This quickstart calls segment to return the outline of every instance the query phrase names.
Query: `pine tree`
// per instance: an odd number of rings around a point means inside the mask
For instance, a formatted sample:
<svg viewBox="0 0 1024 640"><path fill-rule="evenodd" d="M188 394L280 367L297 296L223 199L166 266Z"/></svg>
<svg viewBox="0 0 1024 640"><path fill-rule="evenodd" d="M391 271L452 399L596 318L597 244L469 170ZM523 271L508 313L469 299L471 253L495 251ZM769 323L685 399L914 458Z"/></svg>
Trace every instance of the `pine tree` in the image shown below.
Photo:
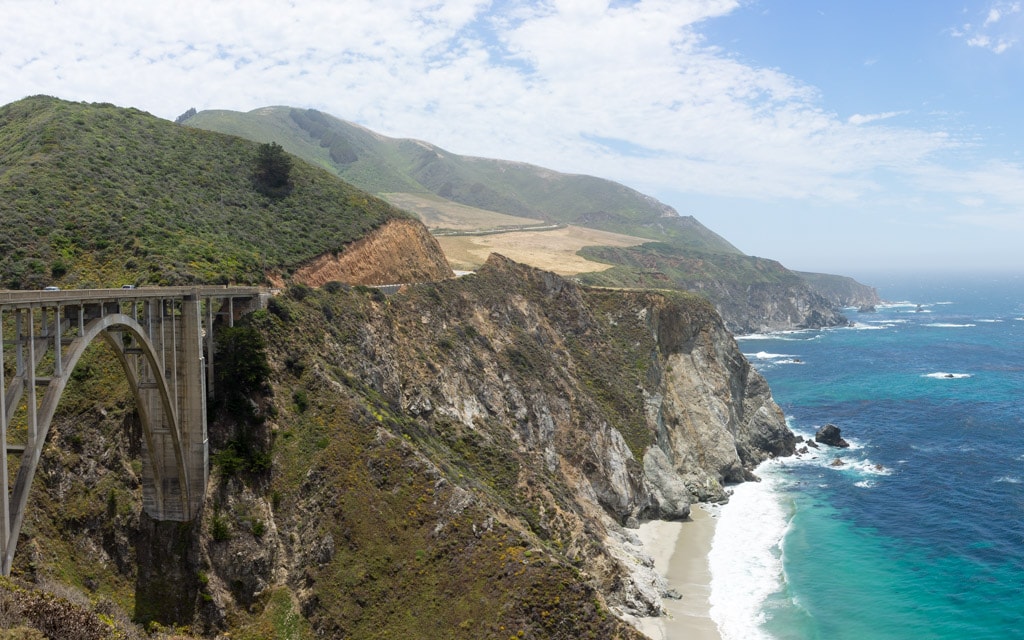
<svg viewBox="0 0 1024 640"><path fill-rule="evenodd" d="M257 190L270 197L283 197L289 194L293 186L290 177L292 166L291 157L275 142L260 145L257 156L254 178Z"/></svg>

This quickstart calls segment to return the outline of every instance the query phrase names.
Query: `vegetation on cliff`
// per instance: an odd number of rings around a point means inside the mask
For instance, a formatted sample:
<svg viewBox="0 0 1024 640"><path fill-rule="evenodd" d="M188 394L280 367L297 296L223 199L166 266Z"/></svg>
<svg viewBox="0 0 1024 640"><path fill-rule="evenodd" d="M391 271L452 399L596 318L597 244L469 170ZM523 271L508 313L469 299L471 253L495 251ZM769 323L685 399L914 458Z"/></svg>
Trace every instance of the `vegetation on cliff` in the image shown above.
<svg viewBox="0 0 1024 640"><path fill-rule="evenodd" d="M101 104L72 103L39 96L0 107L0 215L5 230L0 240L0 288L34 288L53 283L77 287L116 286L123 284L174 284L266 281L267 274L281 274L324 253L335 252L390 219L408 215L317 168L296 160L290 167L282 187L281 163L292 160L280 153L260 159L260 146L244 139L176 125L140 111Z"/></svg>
<svg viewBox="0 0 1024 640"><path fill-rule="evenodd" d="M730 330L738 334L784 329L841 325L848 321L838 311L834 302L812 291L805 280L776 261L741 255L712 255L683 250L665 243L648 243L638 247L587 247L580 251L581 255L592 260L614 264L612 268L599 272L579 275L581 281L591 285L628 288L677 289L700 292L714 302Z"/></svg>

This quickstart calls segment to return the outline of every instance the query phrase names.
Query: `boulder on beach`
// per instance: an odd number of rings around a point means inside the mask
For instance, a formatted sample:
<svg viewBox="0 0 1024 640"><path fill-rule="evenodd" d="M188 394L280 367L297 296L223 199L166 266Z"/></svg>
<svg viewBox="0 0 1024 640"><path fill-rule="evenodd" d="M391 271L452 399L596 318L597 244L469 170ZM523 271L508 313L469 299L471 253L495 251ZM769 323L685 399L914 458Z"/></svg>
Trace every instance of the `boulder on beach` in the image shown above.
<svg viewBox="0 0 1024 640"><path fill-rule="evenodd" d="M842 438L840 428L833 424L829 423L819 429L816 433L815 440L820 443L836 447L845 448L850 447L849 443Z"/></svg>

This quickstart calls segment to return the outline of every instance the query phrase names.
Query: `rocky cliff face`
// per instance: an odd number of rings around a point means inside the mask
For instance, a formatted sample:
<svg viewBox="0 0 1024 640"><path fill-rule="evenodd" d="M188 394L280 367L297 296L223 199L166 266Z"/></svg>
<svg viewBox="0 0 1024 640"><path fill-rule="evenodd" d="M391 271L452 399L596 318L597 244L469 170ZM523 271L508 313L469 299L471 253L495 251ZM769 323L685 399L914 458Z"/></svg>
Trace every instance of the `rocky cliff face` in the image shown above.
<svg viewBox="0 0 1024 640"><path fill-rule="evenodd" d="M191 612L198 628L274 636L281 620L291 620L312 635L365 638L386 629L391 636L464 638L524 636L634 638L637 632L607 611L645 615L660 613L660 585L629 526L644 518L686 519L691 501L724 497L726 483L749 479L751 467L768 456L792 454L794 441L763 379L746 362L711 304L689 294L594 290L495 256L474 276L415 286L391 298L363 288L292 288L247 321L265 343L270 377L241 414L222 413L211 429L214 466L202 520L192 530L162 537L151 525L134 543L148 546L136 556L145 566L124 568L126 577L169 575L164 600L192 599L163 611ZM159 613L158 594L138 589L135 610ZM81 556L86 567L93 552L105 556L103 582L117 582L103 544ZM157 570L175 547L180 555L180 571Z"/></svg>
<svg viewBox="0 0 1024 640"><path fill-rule="evenodd" d="M659 243L651 243L637 247L616 248L606 247L587 247L580 252L584 257L617 265L601 272L582 275L583 282L601 286L683 290L698 293L708 298L720 313L728 329L737 334L846 325L848 321L833 302L813 290L805 280L776 261L737 254L710 254L681 250Z"/></svg>
<svg viewBox="0 0 1024 640"><path fill-rule="evenodd" d="M848 321L834 304L809 288L804 282L795 279L781 282L757 283L743 286L715 281L701 284L700 289L709 293L731 331L739 335L808 328L815 329L826 327L847 325Z"/></svg>
<svg viewBox="0 0 1024 640"><path fill-rule="evenodd" d="M797 272L808 284L814 292L822 296L838 307L868 307L879 304L881 300L875 288L861 283L849 277L826 274L803 272Z"/></svg>
<svg viewBox="0 0 1024 640"><path fill-rule="evenodd" d="M660 587L628 527L641 518L686 518L692 500L724 498L726 483L750 479L750 467L769 456L793 453L793 438L763 379L748 365L710 304L688 295L586 290L556 276L494 256L476 276L413 288L392 298L357 292L317 293L279 303L287 323L268 315L261 328L271 336L271 360L279 364L275 389L275 465L292 459L294 482L272 481L282 497L278 507L256 506L254 496L223 499L221 517L237 523L254 512L271 522L257 550L245 534L224 543L207 539L202 548L219 620L271 589L290 589L302 611L320 633L352 632L368 619L399 623L364 595L335 591L352 564L380 563L359 553L406 557L411 549L380 548L367 537L398 538L441 566L451 562L452 544L471 546L470 559L461 563L459 582L480 580L471 562L509 578L511 569L495 567L493 540L514 541L514 557L538 559L530 589L569 568L579 572L572 582L618 612L647 615L660 612ZM431 607L420 600L423 588L440 589L458 602L474 589L437 576L436 566L420 578L376 570L358 579L366 593L398 588L409 606ZM328 421L339 412L355 415L336 432L326 427L323 453L301 443L302 423ZM511 583L496 588L501 602L523 600L526 585ZM407 494L414 507L391 505L397 491ZM510 615L509 623L539 629L537 623ZM262 560L239 567L232 558L254 555ZM337 438L363 453L332 450ZM605 628L609 636L633 633L618 626ZM575 626L592 619L580 612ZM307 452L296 460L290 447Z"/></svg>

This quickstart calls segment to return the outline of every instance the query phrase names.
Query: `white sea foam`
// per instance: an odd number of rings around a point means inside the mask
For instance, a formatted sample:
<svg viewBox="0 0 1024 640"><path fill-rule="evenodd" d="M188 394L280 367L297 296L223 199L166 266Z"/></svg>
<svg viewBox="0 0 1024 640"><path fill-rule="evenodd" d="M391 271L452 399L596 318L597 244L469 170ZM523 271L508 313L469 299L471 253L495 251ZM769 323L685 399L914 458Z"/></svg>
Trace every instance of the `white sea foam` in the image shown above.
<svg viewBox="0 0 1024 640"><path fill-rule="evenodd" d="M866 459L864 460L857 460L849 461L843 466L848 469L865 475L882 476L886 476L891 475L892 471L890 469Z"/></svg>
<svg viewBox="0 0 1024 640"><path fill-rule="evenodd" d="M875 481L871 480L864 480L854 483L854 486L861 488L874 488L876 485Z"/></svg>
<svg viewBox="0 0 1024 640"><path fill-rule="evenodd" d="M716 528L708 560L711 573L710 613L724 640L755 640L769 637L759 628L765 620L763 605L768 597L782 588L784 581L781 545L788 526L788 518L775 493L776 481L765 467L776 463L771 461L758 466L757 473L763 478L761 483L748 482L737 486L729 503L722 509Z"/></svg>
<svg viewBox="0 0 1024 640"><path fill-rule="evenodd" d="M887 328L904 324L905 324L909 321L901 318L897 319L893 319L887 318L885 319L880 319L872 320L868 321L868 324L876 325Z"/></svg>
<svg viewBox="0 0 1024 640"><path fill-rule="evenodd" d="M1013 476L1003 476L998 478L993 481L998 483L1021 484L1023 479Z"/></svg>
<svg viewBox="0 0 1024 640"><path fill-rule="evenodd" d="M975 327L976 325L972 323L964 323L960 324L956 323L948 323L939 322L935 323L929 323L922 326L937 328L964 328Z"/></svg>
<svg viewBox="0 0 1024 640"><path fill-rule="evenodd" d="M972 374L966 373L933 372L933 373L924 374L920 377L924 377L938 379L960 379L972 377Z"/></svg>
<svg viewBox="0 0 1024 640"><path fill-rule="evenodd" d="M751 361L756 361L756 365L762 369L769 368L775 365L786 364L804 364L802 360L797 356L790 354L786 354L770 353L762 351L754 354L745 353L744 356Z"/></svg>
<svg viewBox="0 0 1024 640"><path fill-rule="evenodd" d="M978 319L977 322L984 323L1001 323L1004 321L1001 319Z"/></svg>
<svg viewBox="0 0 1024 640"><path fill-rule="evenodd" d="M910 308L914 308L918 306L917 304L909 301L895 301L891 302L887 302L876 305L876 309L889 309Z"/></svg>
<svg viewBox="0 0 1024 640"><path fill-rule="evenodd" d="M852 330L880 330L889 328L893 325L883 324L877 320L872 323L868 324L856 323L846 328Z"/></svg>
<svg viewBox="0 0 1024 640"><path fill-rule="evenodd" d="M768 353L768 352L761 351L754 354L744 354L748 359L753 358L760 360L776 359L785 358L792 358L796 357L795 355L787 354Z"/></svg>
<svg viewBox="0 0 1024 640"><path fill-rule="evenodd" d="M755 333L734 336L738 342L749 340L768 340L791 341L816 340L821 337L821 333L816 333L818 330L805 329L797 330L762 333Z"/></svg>

